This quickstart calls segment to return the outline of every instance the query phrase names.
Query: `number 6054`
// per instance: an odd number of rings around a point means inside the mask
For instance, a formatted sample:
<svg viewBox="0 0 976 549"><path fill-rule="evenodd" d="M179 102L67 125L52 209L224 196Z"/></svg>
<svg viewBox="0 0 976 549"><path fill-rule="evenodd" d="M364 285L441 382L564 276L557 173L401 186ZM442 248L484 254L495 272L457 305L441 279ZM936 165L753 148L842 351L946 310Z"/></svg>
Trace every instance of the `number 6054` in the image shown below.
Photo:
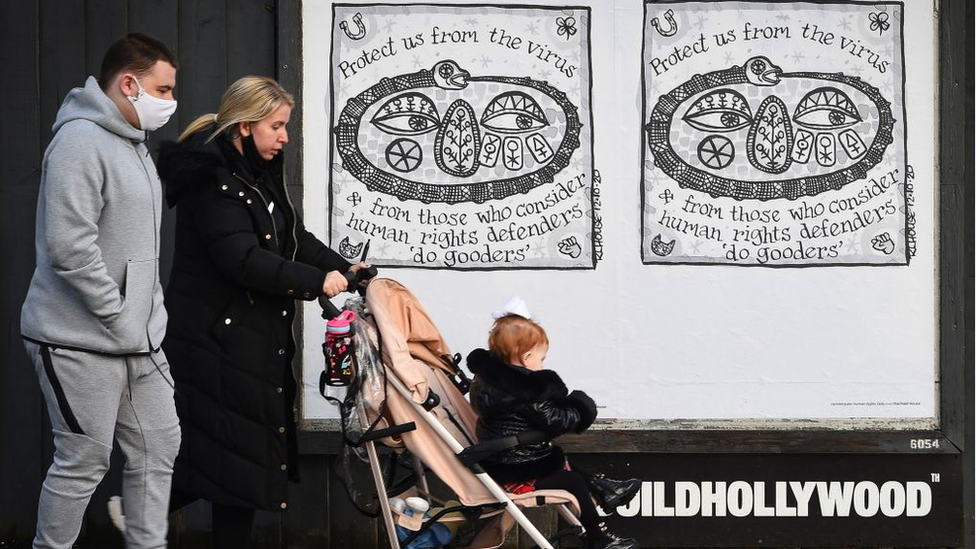
<svg viewBox="0 0 976 549"><path fill-rule="evenodd" d="M910 449L928 449L939 448L939 439L910 439Z"/></svg>

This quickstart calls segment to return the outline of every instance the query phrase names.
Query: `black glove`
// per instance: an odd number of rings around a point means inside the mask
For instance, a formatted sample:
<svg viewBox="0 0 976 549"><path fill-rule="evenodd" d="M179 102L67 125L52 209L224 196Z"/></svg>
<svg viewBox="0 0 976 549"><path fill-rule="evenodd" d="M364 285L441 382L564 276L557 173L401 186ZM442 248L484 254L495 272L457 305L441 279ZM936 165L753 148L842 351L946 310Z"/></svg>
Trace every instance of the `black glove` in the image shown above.
<svg viewBox="0 0 976 549"><path fill-rule="evenodd" d="M584 392L578 390L574 390L568 395L567 399L568 403L576 409L580 416L580 422L573 431L577 433L581 433L589 427L597 417L597 410L595 402Z"/></svg>

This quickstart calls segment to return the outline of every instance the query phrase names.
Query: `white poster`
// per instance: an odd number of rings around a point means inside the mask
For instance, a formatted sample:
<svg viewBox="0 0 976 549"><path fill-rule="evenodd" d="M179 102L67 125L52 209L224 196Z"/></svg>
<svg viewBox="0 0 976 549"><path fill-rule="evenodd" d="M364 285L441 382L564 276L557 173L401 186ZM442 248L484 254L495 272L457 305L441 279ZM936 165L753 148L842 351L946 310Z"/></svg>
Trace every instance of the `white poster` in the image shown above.
<svg viewBox="0 0 976 549"><path fill-rule="evenodd" d="M641 251L645 263L721 263L737 265L788 266L873 264L900 265L908 264L906 186L909 175L906 157L902 7L899 3L835 3L682 2L648 5L645 21L644 82L647 157L644 170L644 237Z"/></svg>
<svg viewBox="0 0 976 549"><path fill-rule="evenodd" d="M938 231L936 22L931 1L875 3L581 1L572 5L546 0L530 6L503 3L379 4L303 1L303 106L304 211L307 228L355 261L369 242L368 260L416 293L453 350L463 356L485 344L494 312L514 294L523 297L552 342L545 365L598 402L601 428L793 428L929 428L938 425ZM316 305L305 306L305 419L336 417L335 408L318 394L323 324ZM507 139L516 154L502 157Z"/></svg>
<svg viewBox="0 0 976 549"><path fill-rule="evenodd" d="M527 8L492 5L453 6L447 5L335 5L332 38L332 98L331 245L352 260L369 241L372 261L388 265L449 269L594 268L592 199L593 181L588 8Z"/></svg>

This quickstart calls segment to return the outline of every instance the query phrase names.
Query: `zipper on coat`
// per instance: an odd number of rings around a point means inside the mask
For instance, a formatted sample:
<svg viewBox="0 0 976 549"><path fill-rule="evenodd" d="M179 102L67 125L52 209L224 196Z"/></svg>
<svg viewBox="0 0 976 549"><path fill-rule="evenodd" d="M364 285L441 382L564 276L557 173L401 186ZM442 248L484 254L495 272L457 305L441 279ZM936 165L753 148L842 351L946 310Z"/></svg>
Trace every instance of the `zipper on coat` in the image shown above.
<svg viewBox="0 0 976 549"><path fill-rule="evenodd" d="M256 186L252 185L246 180L235 172L232 172L232 175L248 187L258 194L264 206L265 211L267 211L269 207L269 203L261 192ZM270 211L268 213L271 220L273 236L274 236L276 242L278 241L276 224L273 216Z"/></svg>
<svg viewBox="0 0 976 549"><path fill-rule="evenodd" d="M287 180L285 166L282 164L282 182L283 186L282 191L293 217L293 221L291 225L294 247L292 255L292 262L297 256L298 243L297 238L297 214L288 192L287 187ZM296 319L294 317L290 324L290 330L291 344L297 354L298 350L294 327ZM301 387L302 381L295 371L294 358L289 365L293 378ZM299 415L297 407L294 402L292 403L294 420L297 424ZM297 390L295 399L300 398Z"/></svg>
<svg viewBox="0 0 976 549"><path fill-rule="evenodd" d="M231 172L233 176L239 180L249 188L256 192L262 201L265 211L268 211L268 203L263 194L256 186L252 185L245 179L235 172ZM298 246L296 230L297 222L293 221L291 230L293 235L294 247L290 260L294 261L297 256L297 250ZM283 189L283 193L294 218L294 208L287 191L287 186L284 182L284 168L282 173ZM290 330L291 346L297 349L294 327L295 322L294 317L290 323ZM276 225L273 214L269 213L271 220L275 240L278 241ZM296 375L293 359L289 365L294 380L299 381ZM295 418L297 422L297 414ZM251 295L248 295L249 300Z"/></svg>
<svg viewBox="0 0 976 549"><path fill-rule="evenodd" d="M294 261L297 256L297 250L298 246L297 237L297 215L293 204L290 198L287 188L287 179L284 165L282 165L282 182L283 186L282 191L293 217L293 221L291 225L291 228L294 245L294 249L292 255L292 261Z"/></svg>
<svg viewBox="0 0 976 549"><path fill-rule="evenodd" d="M145 161L141 158L135 145L132 145L133 151L136 155L146 174L150 192L149 196L153 215L153 225L152 229L154 244L154 258L156 264L153 270L153 286L150 297L150 315L145 327L146 338L150 352L158 351L161 347L161 343L153 350L154 343L149 330L149 324L155 310L155 292L156 286L159 282L158 277L158 273L159 269L158 262L160 254L159 245L159 229L160 223L157 218L155 194L155 189L153 186L153 177L146 165ZM146 157L149 158L148 146L147 148Z"/></svg>

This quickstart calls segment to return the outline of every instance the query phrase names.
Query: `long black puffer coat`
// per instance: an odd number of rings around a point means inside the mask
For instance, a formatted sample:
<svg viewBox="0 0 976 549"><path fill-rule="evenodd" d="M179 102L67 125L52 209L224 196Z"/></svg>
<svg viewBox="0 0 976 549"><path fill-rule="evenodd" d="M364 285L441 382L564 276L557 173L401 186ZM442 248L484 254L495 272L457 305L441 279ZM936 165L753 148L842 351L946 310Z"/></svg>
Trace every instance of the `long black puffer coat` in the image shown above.
<svg viewBox="0 0 976 549"><path fill-rule="evenodd" d="M521 445L497 454L482 462L484 469L498 482L521 482L544 477L564 467L565 457L562 450L551 442L552 438L571 432L580 433L589 427L596 418L596 407L592 399L582 391L575 390L570 393L558 374L551 370L532 371L526 368L507 364L499 360L484 349L476 349L467 356L467 364L470 371L476 375L471 394L472 403L479 416L477 427L479 439L483 441L508 436L530 430L543 430L551 439L536 445Z"/></svg>
<svg viewBox="0 0 976 549"><path fill-rule="evenodd" d="M295 299L313 300L321 295L324 278L329 270L347 271L350 264L306 231L287 196L279 158L268 163L256 160L252 142L245 141L251 156L244 158L223 135L207 143L205 130L180 143L164 143L157 163L170 207L177 206L174 264L164 299L170 317L164 347L176 385L176 401L182 429L182 443L174 474L174 494L203 498L217 503L267 510L287 509L287 481L297 481L296 381L291 364L295 351L292 326L296 312Z"/></svg>

